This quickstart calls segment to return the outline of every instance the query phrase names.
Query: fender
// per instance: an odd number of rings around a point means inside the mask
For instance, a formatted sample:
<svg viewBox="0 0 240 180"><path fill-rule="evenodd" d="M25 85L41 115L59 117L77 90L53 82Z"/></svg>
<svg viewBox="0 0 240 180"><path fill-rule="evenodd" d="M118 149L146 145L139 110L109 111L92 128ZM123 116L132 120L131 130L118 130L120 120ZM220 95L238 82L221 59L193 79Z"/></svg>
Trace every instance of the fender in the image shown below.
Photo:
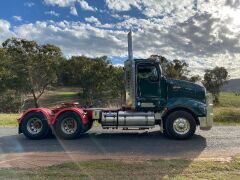
<svg viewBox="0 0 240 180"><path fill-rule="evenodd" d="M170 98L167 103L166 108L167 108L167 112L165 112L163 116L167 114L168 112L178 108L182 108L187 109L193 113L196 117L202 117L206 116L206 104L203 103L190 98Z"/></svg>
<svg viewBox="0 0 240 180"><path fill-rule="evenodd" d="M51 122L51 125L53 125L56 121L59 116L63 113L68 111L72 111L76 113L81 117L82 121L82 122L84 125L88 123L88 118L87 114L83 111L83 109L75 107L68 107L70 108L65 108L56 113L54 117Z"/></svg>
<svg viewBox="0 0 240 180"><path fill-rule="evenodd" d="M43 114L47 120L49 125L50 124L51 124L52 119L53 115L53 113L50 109L46 108L31 108L29 109L23 113L23 114L18 121L18 122L20 125L25 116L29 114L30 113L35 112L39 112Z"/></svg>

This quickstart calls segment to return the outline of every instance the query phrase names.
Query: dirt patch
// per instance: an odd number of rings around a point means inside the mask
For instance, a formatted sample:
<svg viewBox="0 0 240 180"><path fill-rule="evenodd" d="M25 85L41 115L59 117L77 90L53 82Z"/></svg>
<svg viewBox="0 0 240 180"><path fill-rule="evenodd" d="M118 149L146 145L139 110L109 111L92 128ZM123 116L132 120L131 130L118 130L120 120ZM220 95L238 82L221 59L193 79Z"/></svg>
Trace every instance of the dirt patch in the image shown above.
<svg viewBox="0 0 240 180"><path fill-rule="evenodd" d="M210 153L209 155L203 154L198 157L194 158L195 159L184 157L170 157L172 158L166 157L168 158L157 156L137 156L107 155L97 155L83 154L75 152L68 152L62 153L56 152L53 152L49 153L24 153L4 154L0 155L0 168L34 168L45 167L49 166L56 165L68 162L79 162L83 161L102 160L120 160L126 162L133 162L131 161L139 162L137 161L142 162L148 160L153 160L164 159L168 160L173 159L187 159L195 161L203 161L208 160L222 162L229 162L233 159L232 158L231 156L223 156L221 157L217 154L214 155Z"/></svg>

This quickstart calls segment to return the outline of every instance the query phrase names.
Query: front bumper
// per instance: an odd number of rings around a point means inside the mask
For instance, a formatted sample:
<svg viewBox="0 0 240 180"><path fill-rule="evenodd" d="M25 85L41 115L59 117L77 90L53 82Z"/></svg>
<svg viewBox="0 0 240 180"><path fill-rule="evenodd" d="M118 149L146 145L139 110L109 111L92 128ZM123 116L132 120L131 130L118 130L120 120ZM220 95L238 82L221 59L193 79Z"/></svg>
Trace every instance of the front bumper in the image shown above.
<svg viewBox="0 0 240 180"><path fill-rule="evenodd" d="M213 103L212 94L210 93L208 93L206 98L206 102L207 106L206 109L207 113L206 111L207 116L205 117L199 117L200 127L201 130L210 130L212 128L213 124Z"/></svg>

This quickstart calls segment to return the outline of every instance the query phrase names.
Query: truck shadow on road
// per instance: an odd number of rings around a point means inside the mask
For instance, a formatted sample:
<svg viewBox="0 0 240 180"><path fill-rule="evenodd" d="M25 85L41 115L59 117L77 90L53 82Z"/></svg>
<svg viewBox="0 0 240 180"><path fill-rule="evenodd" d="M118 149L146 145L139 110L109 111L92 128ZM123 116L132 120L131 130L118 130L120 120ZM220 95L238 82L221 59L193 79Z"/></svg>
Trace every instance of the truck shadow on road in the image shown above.
<svg viewBox="0 0 240 180"><path fill-rule="evenodd" d="M131 155L148 156L171 157L192 158L196 157L205 149L206 145L206 139L199 135L194 135L191 139L187 140L174 140L168 139L162 135L159 131L140 133L136 132L124 133L121 132L117 133L111 133L107 132L90 132L87 134L82 135L79 139L73 140L62 140L55 138L50 138L42 140L31 140L27 139L22 135L16 135L0 137L0 141L1 145L0 150L0 154L7 153L37 152L59 152L72 151L82 153L92 154L97 155L102 155L106 154L111 155Z"/></svg>

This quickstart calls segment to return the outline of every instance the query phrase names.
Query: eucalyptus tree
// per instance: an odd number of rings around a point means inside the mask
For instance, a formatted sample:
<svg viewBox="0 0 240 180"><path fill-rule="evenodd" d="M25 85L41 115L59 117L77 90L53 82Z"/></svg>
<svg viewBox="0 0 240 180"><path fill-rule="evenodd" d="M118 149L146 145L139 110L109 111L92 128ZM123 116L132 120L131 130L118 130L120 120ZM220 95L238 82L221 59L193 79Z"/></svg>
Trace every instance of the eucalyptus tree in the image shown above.
<svg viewBox="0 0 240 180"><path fill-rule="evenodd" d="M48 44L44 45L40 45L36 42L23 39L15 38L5 40L2 45L4 50L6 51L9 58L8 63L8 69L11 73L7 81L8 88L13 89L17 91L22 94L31 94L34 100L35 107L39 107L39 99L43 94L48 86L49 86L55 82L57 78L57 71L59 60L62 56L61 49L53 45Z"/></svg>

